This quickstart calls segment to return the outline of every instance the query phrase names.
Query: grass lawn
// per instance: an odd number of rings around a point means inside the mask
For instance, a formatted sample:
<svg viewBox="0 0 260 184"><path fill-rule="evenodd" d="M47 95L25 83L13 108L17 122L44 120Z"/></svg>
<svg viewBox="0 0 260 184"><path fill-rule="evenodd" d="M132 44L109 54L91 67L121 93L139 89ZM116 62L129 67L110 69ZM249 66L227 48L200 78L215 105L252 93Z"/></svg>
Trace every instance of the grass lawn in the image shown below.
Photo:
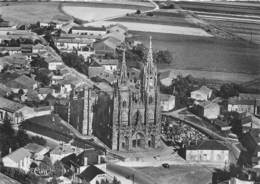
<svg viewBox="0 0 260 184"><path fill-rule="evenodd" d="M158 33L136 32L132 32L135 40L141 41L147 46L149 46L149 36L151 35L153 38L153 48L156 50L163 50L168 49L172 53L174 60L170 65L159 65L159 69L180 69L193 70L214 71L231 73L258 74L260 73L260 47L255 45L240 42L214 38L206 37L193 36L168 34Z"/></svg>
<svg viewBox="0 0 260 184"><path fill-rule="evenodd" d="M211 182L211 175L212 175L211 171L201 166L191 166L171 165L169 169L161 167L154 167L136 168L136 171L137 170L144 173L154 179L155 182L159 184L207 184Z"/></svg>

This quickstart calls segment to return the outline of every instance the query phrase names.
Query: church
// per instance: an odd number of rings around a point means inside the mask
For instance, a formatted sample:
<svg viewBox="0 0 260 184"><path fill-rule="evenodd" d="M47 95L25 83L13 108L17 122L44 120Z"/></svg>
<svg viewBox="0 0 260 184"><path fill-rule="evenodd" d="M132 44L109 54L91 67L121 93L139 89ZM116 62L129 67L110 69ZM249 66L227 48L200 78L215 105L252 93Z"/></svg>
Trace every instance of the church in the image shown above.
<svg viewBox="0 0 260 184"><path fill-rule="evenodd" d="M122 62L120 72L117 82L113 87L113 92L100 92L93 108L93 134L97 137L113 150L124 151L135 151L152 148L157 148L160 143L160 132L161 124L160 126L161 112L159 94L159 89L157 75L157 68L153 61L153 56L151 38L150 41L150 46L146 61L140 72L139 78L132 79L126 64L125 51L123 53Z"/></svg>

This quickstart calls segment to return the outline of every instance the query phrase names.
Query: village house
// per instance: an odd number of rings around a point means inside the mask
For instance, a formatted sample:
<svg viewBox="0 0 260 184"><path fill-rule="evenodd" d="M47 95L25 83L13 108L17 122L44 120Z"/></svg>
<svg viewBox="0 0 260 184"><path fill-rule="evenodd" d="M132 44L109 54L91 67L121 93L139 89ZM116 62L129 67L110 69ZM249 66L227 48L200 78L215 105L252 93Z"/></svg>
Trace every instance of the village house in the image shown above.
<svg viewBox="0 0 260 184"><path fill-rule="evenodd" d="M35 53L46 52L47 51L46 46L43 45L39 43L35 45L33 45L32 49L32 53L34 53L37 54Z"/></svg>
<svg viewBox="0 0 260 184"><path fill-rule="evenodd" d="M9 167L21 169L25 171L26 172L28 172L30 168L31 160L31 154L27 149L23 148L20 148L18 149L6 156L2 158L3 165L6 167Z"/></svg>
<svg viewBox="0 0 260 184"><path fill-rule="evenodd" d="M217 119L220 114L220 108L219 104L208 101L204 101L206 102L200 102L194 107L197 115L201 117L203 117L210 120Z"/></svg>
<svg viewBox="0 0 260 184"><path fill-rule="evenodd" d="M6 118L10 119L11 123L13 124L17 124L24 120L24 116L26 116L27 110L28 107L25 106L19 103L17 103L2 97L0 97L0 121L2 121Z"/></svg>
<svg viewBox="0 0 260 184"><path fill-rule="evenodd" d="M108 179L108 177L106 173L104 171L93 165L91 165L87 167L81 174L77 175L76 180L75 178L75 182L79 182L77 183L81 184L87 183L92 184L96 184L97 182L101 183L102 180L104 180Z"/></svg>
<svg viewBox="0 0 260 184"><path fill-rule="evenodd" d="M260 133L260 129L251 129L251 130L243 135L241 141L242 145L247 149L248 153L251 153L252 157L250 159L249 157L250 163L247 164L251 164L252 167L259 167L260 165Z"/></svg>
<svg viewBox="0 0 260 184"><path fill-rule="evenodd" d="M128 30L129 29L125 26L121 24L114 24L116 25L112 25L107 28L107 32L109 33L113 32L117 32L123 35L127 34Z"/></svg>
<svg viewBox="0 0 260 184"><path fill-rule="evenodd" d="M220 131L225 132L230 132L232 127L230 123L229 125L229 122L222 120L218 119L214 121L214 124Z"/></svg>
<svg viewBox="0 0 260 184"><path fill-rule="evenodd" d="M0 53L3 54L13 55L14 54L21 54L22 53L21 48L22 47L0 47Z"/></svg>
<svg viewBox="0 0 260 184"><path fill-rule="evenodd" d="M15 93L19 93L19 90L23 90L25 94L26 93L29 91L27 90L33 90L37 88L38 84L38 82L31 78L25 75L22 75L6 83L6 86L10 88Z"/></svg>
<svg viewBox="0 0 260 184"><path fill-rule="evenodd" d="M90 57L95 55L95 50L93 48L89 47L85 47L80 49L79 49L76 51L78 55L84 56L83 57L86 62L88 62L88 60Z"/></svg>
<svg viewBox="0 0 260 184"><path fill-rule="evenodd" d="M101 40L94 43L93 46L96 53L96 55L101 56L105 56L103 55L110 54L115 55L115 54L117 47L121 45L121 42L118 40L114 38L110 37L108 38L106 38Z"/></svg>
<svg viewBox="0 0 260 184"><path fill-rule="evenodd" d="M72 27L71 29L71 33L73 34L88 35L102 36L106 34L106 32L107 32L105 27L97 27L90 26L86 27Z"/></svg>
<svg viewBox="0 0 260 184"><path fill-rule="evenodd" d="M209 100L212 94L212 90L205 86L203 86L199 89L191 92L191 98L197 101L205 101Z"/></svg>
<svg viewBox="0 0 260 184"><path fill-rule="evenodd" d="M160 94L160 100L162 111L166 112L169 111L173 110L175 107L175 96L171 95L164 94Z"/></svg>
<svg viewBox="0 0 260 184"><path fill-rule="evenodd" d="M95 60L93 61L104 67L105 71L107 71L113 73L117 71L118 69L118 63L119 63L118 59L113 59L97 58L92 59Z"/></svg>
<svg viewBox="0 0 260 184"><path fill-rule="evenodd" d="M258 115L259 117L260 113L260 94L253 94L239 93L238 97L232 97L228 99L228 111L235 111L240 113L245 112L247 112L253 114L257 116Z"/></svg>
<svg viewBox="0 0 260 184"><path fill-rule="evenodd" d="M239 113L247 112L250 113L254 114L255 110L255 100L249 99L245 99L238 97L232 97L228 99L228 110L229 112L234 111L238 112Z"/></svg>
<svg viewBox="0 0 260 184"><path fill-rule="evenodd" d="M50 152L50 158L52 162L53 163L54 163L58 160L60 160L74 153L77 155L81 153L83 150L80 148L78 148L68 144L61 143L61 144L54 149Z"/></svg>
<svg viewBox="0 0 260 184"><path fill-rule="evenodd" d="M59 37L54 40L54 42L57 48L63 52L70 52L74 50L78 50L85 47L92 46L94 42L94 39L77 39L73 37L72 38L66 37Z"/></svg>
<svg viewBox="0 0 260 184"><path fill-rule="evenodd" d="M26 56L19 54L12 54L14 55L8 56L0 57L0 66L1 70L6 66L8 66L8 70L12 71L16 71L16 72L21 70L25 70L25 71L29 69L30 67L30 62L27 58Z"/></svg>
<svg viewBox="0 0 260 184"><path fill-rule="evenodd" d="M50 148L48 147L42 146L38 144L34 143L30 143L25 146L23 147L26 149L31 153L31 158L36 161L38 161L43 160L44 156L49 152Z"/></svg>
<svg viewBox="0 0 260 184"><path fill-rule="evenodd" d="M174 79L178 78L177 77L172 71L168 70L169 71L165 71L161 73L160 73L159 77L160 83L164 86L168 87L172 85L173 78Z"/></svg>
<svg viewBox="0 0 260 184"><path fill-rule="evenodd" d="M124 43L125 42L125 38L126 36L125 35L120 33L121 32L109 32L111 33L108 33L102 37L105 38L112 38L118 40L118 42Z"/></svg>
<svg viewBox="0 0 260 184"><path fill-rule="evenodd" d="M219 164L226 166L228 165L230 160L229 155L229 149L225 146L219 142L215 140L204 140L197 146L193 146L187 147L186 152L186 159L187 161L202 162L207 162Z"/></svg>

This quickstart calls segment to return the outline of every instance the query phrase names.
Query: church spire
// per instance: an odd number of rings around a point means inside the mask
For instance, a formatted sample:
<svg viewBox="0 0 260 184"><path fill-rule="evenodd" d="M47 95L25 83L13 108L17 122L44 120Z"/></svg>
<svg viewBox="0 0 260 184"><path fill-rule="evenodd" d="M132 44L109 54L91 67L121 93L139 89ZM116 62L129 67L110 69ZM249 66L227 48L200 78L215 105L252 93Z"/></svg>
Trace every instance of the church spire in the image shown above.
<svg viewBox="0 0 260 184"><path fill-rule="evenodd" d="M147 57L147 72L148 74L152 74L153 72L154 67L153 62L153 58L152 43L152 38L150 35L150 45Z"/></svg>
<svg viewBox="0 0 260 184"><path fill-rule="evenodd" d="M125 48L123 51L122 66L121 67L120 80L120 84L126 84L128 80L127 72L127 68L125 56Z"/></svg>

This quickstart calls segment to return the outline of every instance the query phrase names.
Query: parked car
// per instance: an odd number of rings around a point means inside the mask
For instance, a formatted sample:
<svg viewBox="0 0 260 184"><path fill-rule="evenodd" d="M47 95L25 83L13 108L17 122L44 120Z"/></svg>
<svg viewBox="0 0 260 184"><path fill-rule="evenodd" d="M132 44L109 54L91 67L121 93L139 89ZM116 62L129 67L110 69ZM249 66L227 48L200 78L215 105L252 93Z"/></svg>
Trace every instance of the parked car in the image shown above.
<svg viewBox="0 0 260 184"><path fill-rule="evenodd" d="M168 163L164 163L163 162L162 167L166 168L170 168L170 165Z"/></svg>

